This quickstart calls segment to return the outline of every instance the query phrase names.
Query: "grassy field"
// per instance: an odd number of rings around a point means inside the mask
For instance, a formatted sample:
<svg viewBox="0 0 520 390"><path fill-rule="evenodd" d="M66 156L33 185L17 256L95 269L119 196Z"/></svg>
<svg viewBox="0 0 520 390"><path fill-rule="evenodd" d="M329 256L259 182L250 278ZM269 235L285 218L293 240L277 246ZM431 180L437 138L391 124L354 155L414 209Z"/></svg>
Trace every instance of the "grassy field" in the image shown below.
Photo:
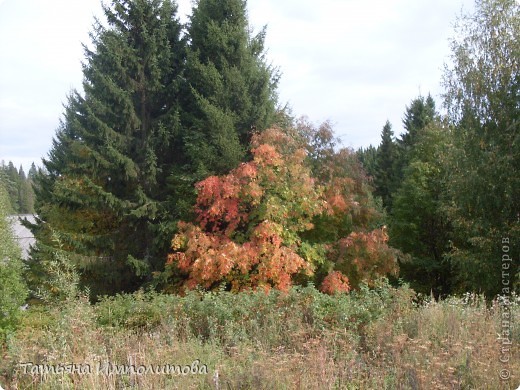
<svg viewBox="0 0 520 390"><path fill-rule="evenodd" d="M328 296L320 293L313 287L295 288L288 293L270 292L232 294L225 292L209 293L193 292L184 297L141 292L106 299L95 305L82 298L66 301L59 307L33 306L26 313L19 329L3 348L0 366L0 384L7 389L366 389L516 389L520 383L520 332L512 322L519 314L519 300L506 307L498 301L487 302L477 296L466 296L437 302L426 299L419 300L408 288L393 288L383 283L374 289L365 288L349 295ZM511 330L511 347L498 337L505 329ZM509 371L511 377L501 381L500 374L506 377Z"/></svg>

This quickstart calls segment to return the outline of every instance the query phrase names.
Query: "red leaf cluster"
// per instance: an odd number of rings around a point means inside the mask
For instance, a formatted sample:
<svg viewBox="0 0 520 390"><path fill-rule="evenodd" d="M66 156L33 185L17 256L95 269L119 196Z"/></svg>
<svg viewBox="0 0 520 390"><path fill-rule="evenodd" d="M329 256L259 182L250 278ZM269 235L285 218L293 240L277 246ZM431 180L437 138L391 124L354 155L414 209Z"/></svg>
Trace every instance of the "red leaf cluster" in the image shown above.
<svg viewBox="0 0 520 390"><path fill-rule="evenodd" d="M337 263L339 269L353 278L356 282L365 281L370 285L380 276L390 274L394 274L398 271L395 257L395 250L391 248L387 245L388 237L385 227L367 233L363 232L353 232L346 237L338 241L335 250L331 252Z"/></svg>
<svg viewBox="0 0 520 390"><path fill-rule="evenodd" d="M255 163L244 163L230 174L223 177L211 176L200 182L196 186L198 193L196 210L201 228L214 232L221 231L228 235L235 231L241 223L247 222L248 218L248 203L257 203L263 194L261 188L255 182L257 175L257 168Z"/></svg>
<svg viewBox="0 0 520 390"><path fill-rule="evenodd" d="M188 278L184 285L189 289L199 285L209 289L215 284L226 281L232 285L232 290L237 291L250 288L262 287L267 288L274 287L281 290L287 290L291 285L291 277L296 273L302 271L310 273L311 269L305 260L298 255L292 248L284 245L279 233L283 228L265 220L253 229L251 240L242 244L238 244L226 236L219 234L209 234L202 231L200 227L189 224L181 223L179 227L181 231L172 239L172 248L176 251L168 256L168 264L175 263L180 270L188 274Z"/></svg>
<svg viewBox="0 0 520 390"><path fill-rule="evenodd" d="M351 288L348 278L339 271L333 271L328 274L322 282L320 290L324 293L331 295L338 293L346 293L350 292Z"/></svg>

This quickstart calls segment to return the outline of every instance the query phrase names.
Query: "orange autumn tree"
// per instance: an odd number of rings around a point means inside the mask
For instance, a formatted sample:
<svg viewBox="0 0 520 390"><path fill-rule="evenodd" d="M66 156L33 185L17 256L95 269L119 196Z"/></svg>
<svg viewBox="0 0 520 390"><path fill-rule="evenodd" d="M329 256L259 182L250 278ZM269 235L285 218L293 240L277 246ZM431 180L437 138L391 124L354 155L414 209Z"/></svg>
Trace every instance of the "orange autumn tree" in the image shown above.
<svg viewBox="0 0 520 390"><path fill-rule="evenodd" d="M345 148L338 148L339 140L334 138L330 122L324 122L317 128L303 117L297 123L296 132L303 140L308 152L312 174L317 184L324 188L323 196L328 206L327 211L318 215L313 218L314 229L303 233L302 238L314 246L322 246L325 250L326 259L316 271L315 282L324 293L343 292L358 287L361 282L371 285L379 277L398 273L397 257L400 252L388 246L388 238L381 208L373 198L369 180L352 150ZM348 276L348 284L342 276Z"/></svg>
<svg viewBox="0 0 520 390"><path fill-rule="evenodd" d="M199 286L209 289L225 282L234 292L249 288L275 288L286 291L291 285L295 274L312 274L315 264L309 250L299 237L299 233L313 228L312 218L325 210L326 205L322 197L322 191L310 174L310 169L305 165L306 151L291 137L278 129L270 129L252 137L251 146L252 161L242 164L225 176L211 176L195 185L198 192L195 210L198 216L195 223L179 223L179 232L172 240L173 253L169 255L166 270L174 275L177 271L185 276L181 287L190 289Z"/></svg>
<svg viewBox="0 0 520 390"><path fill-rule="evenodd" d="M295 282L315 281L325 293L348 292L362 281L370 282L377 277L396 270L396 261L391 248L386 245L387 238L380 229L372 228L379 218L366 179L353 156L346 148L336 152L332 140L332 133L327 123L317 130L311 127L303 128L300 122L299 127L285 131L274 128L253 136L251 144L252 161L242 164L225 176L211 176L196 185L198 195L195 209L197 216L195 223L179 223L179 232L172 240L172 252L168 258L165 274L174 290L192 289L198 286L209 289L224 283L233 291L255 288L286 290Z"/></svg>

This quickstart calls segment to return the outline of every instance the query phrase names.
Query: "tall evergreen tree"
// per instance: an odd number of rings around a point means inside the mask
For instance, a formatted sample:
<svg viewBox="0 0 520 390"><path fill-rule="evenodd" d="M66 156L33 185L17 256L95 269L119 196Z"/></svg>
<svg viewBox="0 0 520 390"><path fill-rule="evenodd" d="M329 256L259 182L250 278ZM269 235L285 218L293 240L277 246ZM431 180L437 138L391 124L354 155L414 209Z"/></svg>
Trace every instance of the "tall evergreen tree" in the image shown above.
<svg viewBox="0 0 520 390"><path fill-rule="evenodd" d="M395 188L395 165L396 161L395 150L392 127L388 120L382 130L381 139L381 143L378 149L376 160L376 165L374 181L375 189L375 195L380 196L382 199L385 209L390 210L392 203L392 199Z"/></svg>
<svg viewBox="0 0 520 390"><path fill-rule="evenodd" d="M389 225L390 231L390 244L408 254L412 257L407 261L400 264L400 276L410 283L415 290L427 294L432 292L437 296L445 296L453 291L453 278L451 265L445 255L449 248L449 242L451 231L451 225L447 214L443 206L446 199L446 163L448 146L451 135L446 126L433 121L418 134L414 147L410 155L410 164L405 168L403 181L399 189L394 195L392 214Z"/></svg>
<svg viewBox="0 0 520 390"><path fill-rule="evenodd" d="M396 178L399 182L403 180L404 172L410 161L412 151L416 143L421 132L436 116L435 102L429 93L426 99L422 96L414 99L408 107L407 105L403 121L403 126L405 131L397 141L395 170L396 174ZM400 187L398 183L397 188Z"/></svg>
<svg viewBox="0 0 520 390"><path fill-rule="evenodd" d="M34 162L33 163L32 161L31 166L28 172L28 179L30 180L34 180L38 171Z"/></svg>
<svg viewBox="0 0 520 390"><path fill-rule="evenodd" d="M97 23L91 37L91 48L85 47L86 60L84 64L84 94L72 92L48 158L44 160L44 170L36 176L39 221L33 230L38 242L38 257L51 256L53 249L53 234L60 237L62 249L70 252L69 258L75 259L83 269L83 283L89 285L93 294L135 289L152 269L162 266L173 227L175 202L168 179L180 159L180 132L178 94L185 50L181 34L181 26L176 18L177 4L167 0L113 0L111 6L104 6L107 25Z"/></svg>
<svg viewBox="0 0 520 390"><path fill-rule="evenodd" d="M186 130L184 137L190 169L195 169L195 179L199 180L209 174L224 173L235 167L244 159L250 137L253 129L261 130L266 128L275 120L277 73L266 63L264 49L265 29L253 36L249 27L245 0L198 0L194 6L188 29L189 43L186 68L185 91L183 126Z"/></svg>
<svg viewBox="0 0 520 390"><path fill-rule="evenodd" d="M514 0L476 0L475 12L461 16L456 27L456 37L452 42L452 67L446 67L444 82L446 89L445 102L449 115L455 126L450 167L449 193L451 198L448 206L455 229L451 257L459 272L460 289L482 291L490 295L510 292L515 279L519 277L518 266L520 235L520 177L518 173L520 161L520 4Z"/></svg>
<svg viewBox="0 0 520 390"><path fill-rule="evenodd" d="M22 214L30 214L34 213L34 191L32 187L32 180L26 176L22 166L20 166L18 173L19 177L18 186L18 194L19 212Z"/></svg>
<svg viewBox="0 0 520 390"><path fill-rule="evenodd" d="M20 181L20 176L18 171L12 162L13 161L9 161L8 165L3 167L5 174L5 185L11 205L10 209L12 213L18 214L20 211L20 199L19 195Z"/></svg>
<svg viewBox="0 0 520 390"><path fill-rule="evenodd" d="M403 126L406 131L401 138L401 143L409 147L413 146L416 142L420 131L426 127L435 117L436 113L435 108L435 102L429 93L426 99L421 96L413 100L409 107L407 107L403 121Z"/></svg>

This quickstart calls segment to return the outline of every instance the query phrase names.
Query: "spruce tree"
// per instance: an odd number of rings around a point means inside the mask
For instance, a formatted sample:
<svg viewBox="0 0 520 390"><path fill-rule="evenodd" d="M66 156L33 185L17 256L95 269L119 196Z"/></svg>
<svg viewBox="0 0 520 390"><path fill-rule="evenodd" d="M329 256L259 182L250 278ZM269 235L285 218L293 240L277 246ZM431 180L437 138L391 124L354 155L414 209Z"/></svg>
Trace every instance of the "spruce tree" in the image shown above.
<svg viewBox="0 0 520 390"><path fill-rule="evenodd" d="M34 191L32 187L32 180L26 176L22 166L20 166L19 171L18 194L19 212L22 214L30 214L34 213Z"/></svg>
<svg viewBox="0 0 520 390"><path fill-rule="evenodd" d="M378 149L372 145L370 145L366 148L362 148L364 147L359 148L356 152L358 159L361 164L367 175L373 179L375 175L376 171L376 163L377 159Z"/></svg>
<svg viewBox="0 0 520 390"><path fill-rule="evenodd" d="M178 97L179 85L184 59L184 43L181 37L181 26L176 18L177 5L169 0L113 0L111 6L104 6L106 25L97 22L91 36L91 45L85 48L83 94L75 91L70 95L63 119L43 169L35 178L38 198L37 212L40 218L33 230L38 242L37 258L53 256L53 236L59 235L62 250L69 252L69 257L77 262L83 272L82 282L90 287L93 294L136 289L149 272L163 265L169 239L174 229L175 203L168 178L180 160L180 129Z"/></svg>
<svg viewBox="0 0 520 390"><path fill-rule="evenodd" d="M26 214L34 212L34 191L32 187L32 179L26 176L22 166L18 170L10 160L6 166L3 160L0 165L0 179L3 183L8 195L9 203L8 212L11 214Z"/></svg>
<svg viewBox="0 0 520 390"><path fill-rule="evenodd" d="M5 187L7 191L10 202L10 212L16 214L20 213L20 198L19 194L20 182L20 176L18 171L12 162L10 160L7 166L3 166L3 170L5 175Z"/></svg>
<svg viewBox="0 0 520 390"><path fill-rule="evenodd" d="M423 96L413 99L410 105L406 107L405 115L403 119L403 125L405 131L397 141L395 170L398 183L397 188L399 187L399 182L403 180L404 172L410 161L411 154L421 132L425 127L433 121L437 115L435 107L435 102L429 93L426 99Z"/></svg>
<svg viewBox="0 0 520 390"><path fill-rule="evenodd" d="M414 290L426 294L433 292L436 296L445 296L453 291L453 277L451 265L445 255L449 248L449 242L451 231L451 225L444 206L446 199L446 168L447 152L451 134L446 126L435 121L428 125L418 134L413 149L410 154L410 162L404 172L404 178L400 187L393 195L393 202L392 213L389 225L390 231L390 244L395 247L410 255L410 260L400 263L400 276L409 283Z"/></svg>
<svg viewBox="0 0 520 390"><path fill-rule="evenodd" d="M34 162L33 163L32 161L31 166L28 172L28 179L33 181L38 171Z"/></svg>
<svg viewBox="0 0 520 390"><path fill-rule="evenodd" d="M416 143L419 132L427 126L435 117L435 102L429 93L426 99L421 96L413 100L409 107L406 107L405 116L403 120L403 126L406 131L401 138L401 143L409 147L413 146Z"/></svg>
<svg viewBox="0 0 520 390"><path fill-rule="evenodd" d="M395 189L395 143L394 143L392 127L389 121L387 121L381 133L381 143L379 146L376 158L376 162L374 182L375 188L375 195L382 197L383 206L389 211L392 204L392 199Z"/></svg>
<svg viewBox="0 0 520 390"><path fill-rule="evenodd" d="M259 131L268 127L274 120L276 104L276 87L278 79L277 73L266 63L264 49L265 28L256 35L252 35L248 22L245 0L200 0L195 3L188 28L189 42L186 69L184 103L185 113L183 120L185 149L188 157L188 163L195 180L201 179L209 174L224 173L237 166L245 157L249 140L254 128Z"/></svg>

